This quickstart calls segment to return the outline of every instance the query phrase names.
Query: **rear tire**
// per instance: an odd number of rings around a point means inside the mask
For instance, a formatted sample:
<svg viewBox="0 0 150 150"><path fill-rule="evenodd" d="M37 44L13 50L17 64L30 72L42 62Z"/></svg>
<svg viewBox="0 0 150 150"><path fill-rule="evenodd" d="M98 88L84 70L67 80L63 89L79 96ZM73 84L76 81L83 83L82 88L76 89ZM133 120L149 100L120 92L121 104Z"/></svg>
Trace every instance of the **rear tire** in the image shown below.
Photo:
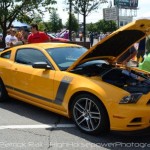
<svg viewBox="0 0 150 150"><path fill-rule="evenodd" d="M1 79L0 80L0 102L6 101L8 99L8 95L5 87Z"/></svg>
<svg viewBox="0 0 150 150"><path fill-rule="evenodd" d="M108 114L104 106L101 101L94 96L89 94L80 94L74 99L71 105L71 111L72 117L74 121L78 128L82 130L84 132L89 134L96 135L102 133L107 133L110 129L110 125L109 121Z"/></svg>

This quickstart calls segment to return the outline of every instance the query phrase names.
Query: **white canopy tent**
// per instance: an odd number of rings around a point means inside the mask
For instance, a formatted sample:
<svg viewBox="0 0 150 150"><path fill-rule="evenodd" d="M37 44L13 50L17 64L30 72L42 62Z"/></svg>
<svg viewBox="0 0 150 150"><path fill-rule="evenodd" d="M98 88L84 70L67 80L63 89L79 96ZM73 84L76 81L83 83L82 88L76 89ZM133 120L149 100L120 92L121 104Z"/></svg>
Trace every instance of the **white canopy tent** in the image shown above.
<svg viewBox="0 0 150 150"><path fill-rule="evenodd" d="M30 26L28 24L20 22L16 20L11 24L16 28L21 28L19 27L29 28Z"/></svg>

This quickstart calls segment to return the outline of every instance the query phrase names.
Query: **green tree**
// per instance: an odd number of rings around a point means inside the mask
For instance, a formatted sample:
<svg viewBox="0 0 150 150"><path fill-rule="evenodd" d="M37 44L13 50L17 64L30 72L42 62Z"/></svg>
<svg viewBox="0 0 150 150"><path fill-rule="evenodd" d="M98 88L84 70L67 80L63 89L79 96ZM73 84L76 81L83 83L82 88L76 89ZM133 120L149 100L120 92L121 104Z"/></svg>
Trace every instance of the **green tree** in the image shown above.
<svg viewBox="0 0 150 150"><path fill-rule="evenodd" d="M112 32L116 30L117 29L117 25L116 22L112 21L109 21L101 20L96 23L97 28L96 26L98 32L103 32L104 33L108 32Z"/></svg>
<svg viewBox="0 0 150 150"><path fill-rule="evenodd" d="M44 23L43 22L39 22L38 25L38 27L40 31L44 31L45 29L46 28Z"/></svg>
<svg viewBox="0 0 150 150"><path fill-rule="evenodd" d="M5 38L7 29L9 29L12 24L13 21L18 18L19 20L24 19L29 21L35 13L39 12L40 14L44 14L44 11L50 11L51 9L51 5L56 3L56 0L0 0L0 13L1 11L0 19L0 27L2 28L3 32L3 45L5 41L4 38Z"/></svg>
<svg viewBox="0 0 150 150"><path fill-rule="evenodd" d="M99 31L97 29L96 23L91 23L86 25L87 27L87 31L95 32Z"/></svg>
<svg viewBox="0 0 150 150"><path fill-rule="evenodd" d="M50 18L51 26L51 31L56 33L56 32L62 28L62 23L61 19L60 19L58 14L57 13L55 9L54 9L51 14Z"/></svg>
<svg viewBox="0 0 150 150"><path fill-rule="evenodd" d="M72 0L72 2L76 11L82 15L83 15L83 28L84 42L86 42L86 18L89 14L90 13L94 10L96 10L99 6L99 5L103 3L107 3L107 0Z"/></svg>
<svg viewBox="0 0 150 150"><path fill-rule="evenodd" d="M43 22L45 26L46 31L49 32L51 31L51 25L52 27L51 22L47 21L49 22Z"/></svg>
<svg viewBox="0 0 150 150"><path fill-rule="evenodd" d="M38 24L38 23L42 22L42 18L39 14L35 14L33 20L32 18L32 22L34 22Z"/></svg>
<svg viewBox="0 0 150 150"><path fill-rule="evenodd" d="M72 31L73 31L77 32L79 28L78 20L76 18L74 14L70 14L72 15L71 18L72 18L71 21L72 27ZM69 25L70 17L69 17L66 23L67 30L68 28L69 30Z"/></svg>

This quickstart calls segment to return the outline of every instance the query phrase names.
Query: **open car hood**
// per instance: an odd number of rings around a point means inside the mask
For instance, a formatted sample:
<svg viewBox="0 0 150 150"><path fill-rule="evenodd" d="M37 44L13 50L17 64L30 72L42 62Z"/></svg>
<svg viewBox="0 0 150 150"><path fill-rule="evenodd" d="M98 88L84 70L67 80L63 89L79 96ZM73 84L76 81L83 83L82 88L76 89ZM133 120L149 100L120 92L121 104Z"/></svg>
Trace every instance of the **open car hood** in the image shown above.
<svg viewBox="0 0 150 150"><path fill-rule="evenodd" d="M132 22L120 28L114 32L103 39L95 45L92 47L85 53L76 61L66 70L69 71L73 69L78 65L89 60L99 59L103 59L108 61L111 63L117 62L117 60L125 54L127 53L134 43L138 42L149 34L150 34L150 20L148 19L141 19Z"/></svg>

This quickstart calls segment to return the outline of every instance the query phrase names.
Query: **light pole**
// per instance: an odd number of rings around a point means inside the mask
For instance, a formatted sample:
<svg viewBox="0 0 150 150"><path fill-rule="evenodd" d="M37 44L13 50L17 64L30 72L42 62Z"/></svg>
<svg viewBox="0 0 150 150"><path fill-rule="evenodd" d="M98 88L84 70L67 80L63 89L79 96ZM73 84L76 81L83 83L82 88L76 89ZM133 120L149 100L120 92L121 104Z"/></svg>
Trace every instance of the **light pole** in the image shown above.
<svg viewBox="0 0 150 150"><path fill-rule="evenodd" d="M69 0L69 38L71 42L72 40L72 36L71 38L72 30L72 0Z"/></svg>
<svg viewBox="0 0 150 150"><path fill-rule="evenodd" d="M118 14L118 20L117 18L118 22L118 29L120 26L120 21L119 14L119 10L120 2L119 4L120 0L118 0L117 4Z"/></svg>

